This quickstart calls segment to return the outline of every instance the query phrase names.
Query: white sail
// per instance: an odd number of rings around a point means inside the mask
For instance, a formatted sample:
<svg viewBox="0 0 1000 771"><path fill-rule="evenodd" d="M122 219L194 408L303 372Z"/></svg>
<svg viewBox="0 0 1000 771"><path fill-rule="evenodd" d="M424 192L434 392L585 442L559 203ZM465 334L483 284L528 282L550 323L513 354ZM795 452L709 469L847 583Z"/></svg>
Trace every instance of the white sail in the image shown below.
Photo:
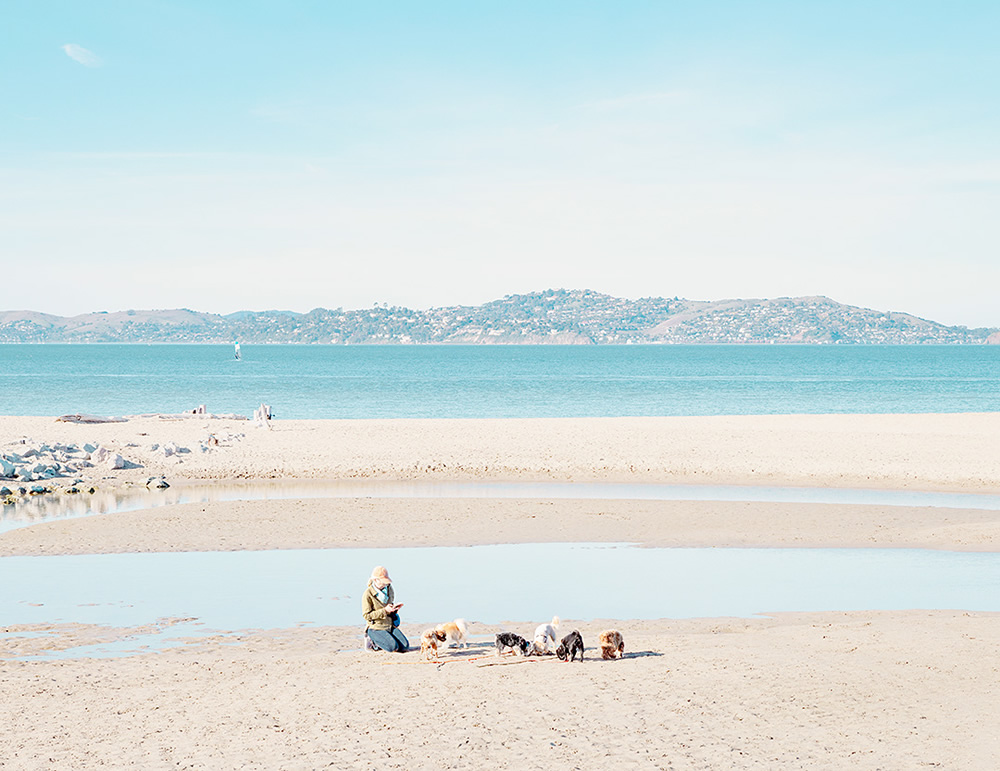
<svg viewBox="0 0 1000 771"><path fill-rule="evenodd" d="M241 350L240 345L237 341L234 345L235 352L235 356L236 360L240 360L241 358Z"/></svg>

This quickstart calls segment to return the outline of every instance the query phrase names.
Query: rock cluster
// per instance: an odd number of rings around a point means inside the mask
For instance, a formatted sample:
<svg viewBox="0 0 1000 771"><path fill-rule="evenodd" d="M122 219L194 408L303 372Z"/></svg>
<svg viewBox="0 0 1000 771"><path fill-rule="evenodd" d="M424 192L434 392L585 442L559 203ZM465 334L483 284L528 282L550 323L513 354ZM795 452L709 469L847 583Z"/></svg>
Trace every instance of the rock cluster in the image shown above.
<svg viewBox="0 0 1000 771"><path fill-rule="evenodd" d="M176 462L182 462L182 455L191 453L191 448L180 446L173 442L167 442L162 444L156 443L150 445L148 449L149 453L155 456L160 456L164 459L172 458ZM209 434L205 439L199 440L198 449L201 453L206 453L216 448L233 442L242 440L246 435L242 433L228 433L224 434Z"/></svg>
<svg viewBox="0 0 1000 771"><path fill-rule="evenodd" d="M161 455L165 458L173 457L181 454L185 454L191 452L188 448L179 446L173 442L169 442L162 444L152 444L148 450L152 453Z"/></svg>
<svg viewBox="0 0 1000 771"><path fill-rule="evenodd" d="M6 500L26 495L34 495L52 492L53 488L43 484L57 478L76 477L86 469L101 468L112 470L125 468L128 462L119 454L101 446L89 443L80 446L73 444L35 444L26 439L22 439L12 445L14 449L8 449L0 453L0 479L11 480L13 486L0 486L0 499ZM68 493L93 492L93 488L80 487L84 482L76 478L63 490Z"/></svg>
<svg viewBox="0 0 1000 771"><path fill-rule="evenodd" d="M222 446L228 446L235 442L245 439L245 433L238 433L228 432L219 434L213 433L208 435L207 438L199 441L199 446L202 453L208 452L215 448Z"/></svg>
<svg viewBox="0 0 1000 771"><path fill-rule="evenodd" d="M165 461L180 464L192 451L210 453L230 446L245 439L245 433L222 432L209 434L190 449L171 441L146 445L143 451L135 442L124 445L123 451L129 453L129 448L136 448L134 455L127 459L117 451L96 443L74 444L37 442L27 438L19 439L6 445L0 452L0 504L16 503L30 496L51 493L73 494L96 491L90 485L97 479L108 478L105 474L116 470L141 468L145 465L158 466ZM163 490L170 486L164 476L147 478L146 488Z"/></svg>

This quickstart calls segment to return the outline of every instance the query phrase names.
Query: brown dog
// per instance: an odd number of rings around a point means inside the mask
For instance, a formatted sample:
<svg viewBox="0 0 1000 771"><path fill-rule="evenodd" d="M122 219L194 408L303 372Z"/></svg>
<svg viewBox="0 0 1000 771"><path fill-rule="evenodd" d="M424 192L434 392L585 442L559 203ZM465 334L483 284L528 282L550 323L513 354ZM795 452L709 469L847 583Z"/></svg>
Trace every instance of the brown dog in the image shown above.
<svg viewBox="0 0 1000 771"><path fill-rule="evenodd" d="M599 634L599 643L601 650L603 659L607 660L609 659L622 658L624 651L624 641L622 635L616 630L607 630Z"/></svg>
<svg viewBox="0 0 1000 771"><path fill-rule="evenodd" d="M432 654L436 659L438 656L438 643L443 642L447 639L447 635L434 628L431 628L424 631L421 636L421 655L429 659Z"/></svg>

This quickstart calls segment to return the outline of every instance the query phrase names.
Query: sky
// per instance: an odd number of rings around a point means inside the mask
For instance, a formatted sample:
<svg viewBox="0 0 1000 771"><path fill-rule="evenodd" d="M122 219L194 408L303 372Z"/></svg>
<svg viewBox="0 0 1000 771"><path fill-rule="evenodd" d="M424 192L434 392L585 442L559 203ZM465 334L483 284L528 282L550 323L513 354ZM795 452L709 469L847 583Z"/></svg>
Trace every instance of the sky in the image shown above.
<svg viewBox="0 0 1000 771"><path fill-rule="evenodd" d="M70 315L92 311L183 307L205 311L368 307L377 302L416 308L478 304L507 295L553 288L590 289L618 296L705 299L824 295L845 303L970 326L1000 326L1000 46L996 45L1000 6L997 2L740 2L704 1L400 2L6 0L0 24L0 268L27 291L5 292L0 307Z"/></svg>

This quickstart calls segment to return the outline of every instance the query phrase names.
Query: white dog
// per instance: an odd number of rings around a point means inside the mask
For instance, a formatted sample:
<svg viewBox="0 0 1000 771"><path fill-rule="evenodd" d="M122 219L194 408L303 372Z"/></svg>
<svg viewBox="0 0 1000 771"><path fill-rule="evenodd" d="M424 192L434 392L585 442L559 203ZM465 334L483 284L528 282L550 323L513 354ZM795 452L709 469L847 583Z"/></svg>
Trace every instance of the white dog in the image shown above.
<svg viewBox="0 0 1000 771"><path fill-rule="evenodd" d="M559 617L555 616L550 623L540 625L535 629L531 652L534 655L545 655L551 652L555 647L557 639L557 631L560 621Z"/></svg>

